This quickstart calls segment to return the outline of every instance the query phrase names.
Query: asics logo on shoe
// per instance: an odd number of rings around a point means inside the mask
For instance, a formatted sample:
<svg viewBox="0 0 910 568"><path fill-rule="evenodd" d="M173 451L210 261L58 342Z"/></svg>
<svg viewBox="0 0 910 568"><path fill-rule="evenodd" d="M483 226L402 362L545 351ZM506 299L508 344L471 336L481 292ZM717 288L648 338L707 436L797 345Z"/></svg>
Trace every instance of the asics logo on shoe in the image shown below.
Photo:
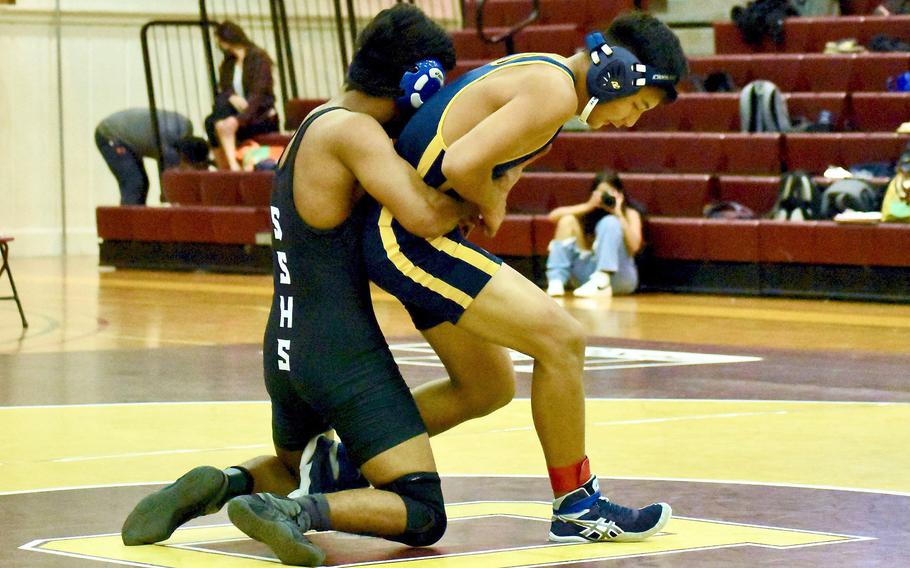
<svg viewBox="0 0 910 568"><path fill-rule="evenodd" d="M589 521L557 515L555 519L578 526L581 529L578 535L590 541L600 541L613 540L625 532L617 526L615 522L602 518Z"/></svg>

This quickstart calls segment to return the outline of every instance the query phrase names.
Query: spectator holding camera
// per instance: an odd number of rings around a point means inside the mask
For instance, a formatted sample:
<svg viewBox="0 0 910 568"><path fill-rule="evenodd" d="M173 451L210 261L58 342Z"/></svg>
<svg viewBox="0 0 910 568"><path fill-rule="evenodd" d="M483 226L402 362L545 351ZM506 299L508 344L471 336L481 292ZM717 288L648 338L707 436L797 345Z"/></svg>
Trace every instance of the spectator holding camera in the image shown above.
<svg viewBox="0 0 910 568"><path fill-rule="evenodd" d="M549 244L549 255L547 261L548 295L555 297L563 296L570 280L581 284L573 290L576 297L607 297L635 292L638 284L638 273L634 258L644 245L642 231L644 208L639 204L627 199L621 181L615 172L606 169L595 177L590 198L583 203L555 208L548 216L557 225L554 238Z"/></svg>

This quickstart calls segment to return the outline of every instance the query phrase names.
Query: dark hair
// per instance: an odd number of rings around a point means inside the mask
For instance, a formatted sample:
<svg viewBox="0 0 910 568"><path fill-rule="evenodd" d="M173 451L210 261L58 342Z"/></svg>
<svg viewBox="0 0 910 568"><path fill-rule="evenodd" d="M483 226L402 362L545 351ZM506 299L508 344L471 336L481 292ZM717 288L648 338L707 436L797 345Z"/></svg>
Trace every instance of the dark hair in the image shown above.
<svg viewBox="0 0 910 568"><path fill-rule="evenodd" d="M240 26L230 20L226 20L218 25L215 30L215 34L217 38L229 44L234 45L250 46L254 44L248 37Z"/></svg>
<svg viewBox="0 0 910 568"><path fill-rule="evenodd" d="M680 81L688 72L687 59L678 38L667 25L649 14L638 11L632 11L619 16L612 23L606 33L608 43L622 46L631 51L641 62L666 74L675 75ZM676 95L666 89L671 96Z"/></svg>
<svg viewBox="0 0 910 568"><path fill-rule="evenodd" d="M401 95L399 84L404 73L420 60L432 58L438 60L445 70L453 69L455 62L455 52L453 43L447 32L415 6L402 3L382 11L364 28L358 37L354 56L346 76L346 88L361 91L371 96L392 97Z"/></svg>
<svg viewBox="0 0 910 568"><path fill-rule="evenodd" d="M598 188L601 183L607 183L625 195L621 179L619 177L618 173L610 169L605 169L595 175L591 188L591 192L593 192Z"/></svg>
<svg viewBox="0 0 910 568"><path fill-rule="evenodd" d="M197 167L208 166L209 162L209 145L203 138L188 136L178 140L174 143L174 147L181 159L192 165Z"/></svg>
<svg viewBox="0 0 910 568"><path fill-rule="evenodd" d="M601 183L606 183L623 195L623 211L630 207L637 211L642 215L646 214L644 208L641 204L629 199L624 189L623 184L617 172L609 169L604 169L595 176L591 188L592 193L599 187ZM584 234L589 235L594 235L597 223L608 214L603 208L598 207L589 213L582 216L580 220Z"/></svg>

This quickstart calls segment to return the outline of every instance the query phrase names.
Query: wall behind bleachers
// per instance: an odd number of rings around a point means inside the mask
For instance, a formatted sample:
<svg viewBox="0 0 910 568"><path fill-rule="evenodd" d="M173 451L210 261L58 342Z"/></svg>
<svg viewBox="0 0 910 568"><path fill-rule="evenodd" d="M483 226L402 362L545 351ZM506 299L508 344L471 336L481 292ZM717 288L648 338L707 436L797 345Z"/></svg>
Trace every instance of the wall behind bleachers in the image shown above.
<svg viewBox="0 0 910 568"><path fill-rule="evenodd" d="M153 18L191 17L195 3L182 0L65 0L61 17L63 105L64 172L69 254L98 254L94 207L103 203L115 204L120 199L116 183L94 145L93 128L104 116L123 108L148 106L139 39L140 26ZM0 6L0 171L0 231L16 236L15 255L55 255L63 252L59 147L57 59L57 35L53 0L19 0L15 6ZM158 189L152 189L150 200L157 200Z"/></svg>

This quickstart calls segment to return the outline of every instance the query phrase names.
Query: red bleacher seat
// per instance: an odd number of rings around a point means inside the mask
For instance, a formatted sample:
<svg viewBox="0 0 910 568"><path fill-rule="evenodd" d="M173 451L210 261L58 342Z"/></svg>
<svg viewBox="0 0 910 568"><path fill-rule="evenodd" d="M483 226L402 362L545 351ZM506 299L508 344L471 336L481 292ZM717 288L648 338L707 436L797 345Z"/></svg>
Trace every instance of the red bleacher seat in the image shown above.
<svg viewBox="0 0 910 568"><path fill-rule="evenodd" d="M831 92L854 91L884 91L887 78L910 69L910 53L867 53L838 55L816 54L750 54L720 55L690 58L691 72L704 75L720 71L729 72L738 87L757 79L766 79L775 83L784 91L824 91Z"/></svg>
<svg viewBox="0 0 910 568"><path fill-rule="evenodd" d="M544 215L534 215L532 219L532 232L534 252L535 255L544 256L548 255L548 245L555 235L555 224Z"/></svg>
<svg viewBox="0 0 910 568"><path fill-rule="evenodd" d="M759 258L759 221L743 220L730 221L726 220L705 219L700 227L704 238L705 260L728 262L757 262Z"/></svg>
<svg viewBox="0 0 910 568"><path fill-rule="evenodd" d="M904 122L910 121L910 93L892 93L853 93L851 97L851 105L850 122L854 128L863 131L893 131Z"/></svg>
<svg viewBox="0 0 910 568"><path fill-rule="evenodd" d="M624 174L621 178L624 188L629 196L645 206L649 215L658 216L701 217L705 204L714 199L714 186L711 176L706 174L679 174L662 176L650 174Z"/></svg>
<svg viewBox="0 0 910 568"><path fill-rule="evenodd" d="M485 3L483 18L485 27L510 27L519 23L530 15L532 8L531 0L490 0ZM585 0L541 0L539 16L534 23L538 25L555 24L577 24L581 22L579 15L584 13L585 7ZM476 28L476 14L477 6L476 2L469 0L464 3L464 20L466 28Z"/></svg>
<svg viewBox="0 0 910 568"><path fill-rule="evenodd" d="M642 115L632 131L648 131L725 132L736 132L740 130L739 93L683 93L675 103L661 106ZM821 110L829 110L834 114L836 127L842 129L848 108L848 93L824 93L802 92L800 93L785 93L785 98L791 118L804 117L814 121Z"/></svg>
<svg viewBox="0 0 910 568"><path fill-rule="evenodd" d="M515 52L549 52L567 56L573 54L576 49L584 45L584 37L574 24L529 25L514 36ZM451 32L459 60L485 59L489 60L507 55L504 43L500 42L494 44L488 43L478 36L476 28L470 28ZM485 28L485 32L488 37L498 35L506 31L506 28Z"/></svg>
<svg viewBox="0 0 910 568"><path fill-rule="evenodd" d="M758 215L762 215L770 211L776 202L779 191L780 176L718 176L717 181L717 199L723 201L734 201L748 207Z"/></svg>
<svg viewBox="0 0 910 568"><path fill-rule="evenodd" d="M175 242L200 243L208 243L215 242L215 235L213 225L213 220L216 215L215 208L202 206L174 208L170 216L170 228Z"/></svg>
<svg viewBox="0 0 910 568"><path fill-rule="evenodd" d="M106 240L121 241L133 239L132 221L133 217L131 211L140 206L101 206L96 209L96 225L99 238Z"/></svg>
<svg viewBox="0 0 910 568"><path fill-rule="evenodd" d="M816 261L816 235L814 228L819 222L815 221L795 222L766 220L759 225L759 261L774 263L799 263L810 264Z"/></svg>
<svg viewBox="0 0 910 568"><path fill-rule="evenodd" d="M326 102L324 99L292 99L287 101L285 108L286 120L287 129L296 129L310 112L317 107Z"/></svg>
<svg viewBox="0 0 910 568"><path fill-rule="evenodd" d="M648 244L648 249L655 258L660 258L680 260L704 260L706 255L704 225L705 221L701 219L679 218L664 218L658 217L649 219L646 225L646 234L645 239Z"/></svg>
<svg viewBox="0 0 910 568"><path fill-rule="evenodd" d="M872 14L877 7L882 4L882 0L841 0L840 3L842 14L848 15L863 14Z"/></svg>
<svg viewBox="0 0 910 568"><path fill-rule="evenodd" d="M218 171L211 171L200 178L200 192L203 205L214 205L227 206L238 205L241 203L240 192L240 181L250 173L246 172Z"/></svg>
<svg viewBox="0 0 910 568"><path fill-rule="evenodd" d="M837 165L845 167L855 164L889 161L896 161L910 138L910 136L885 133L840 133L836 134L789 134L784 137L784 155L788 170L804 170L817 174L822 173L829 165Z"/></svg>
<svg viewBox="0 0 910 568"><path fill-rule="evenodd" d="M185 205L198 204L202 203L200 191L200 178L208 173L207 171L192 170L170 169L163 173L161 179L161 185L166 201L173 204Z"/></svg>
<svg viewBox="0 0 910 568"><path fill-rule="evenodd" d="M910 266L910 254L906 251L910 251L910 226L896 223L892 224L884 223L874 226L872 250L867 263L878 266L890 266L903 267Z"/></svg>
<svg viewBox="0 0 910 568"><path fill-rule="evenodd" d="M509 214L505 219L495 237L489 237L480 229L476 229L470 233L469 240L488 251L494 254L502 256L532 256L534 248L532 238L532 217L528 215L515 215Z"/></svg>
<svg viewBox="0 0 910 568"><path fill-rule="evenodd" d="M619 13L635 8L635 2L631 0L614 0L607 2L600 0L541 0L539 17L535 24L543 25L552 24L570 24L579 26L581 30L605 29ZM532 7L530 0L490 0L485 4L483 17L485 26L494 26L509 27L522 21L530 14ZM476 2L466 1L464 7L464 17L465 27L476 27ZM646 2L642 9L646 9Z"/></svg>
<svg viewBox="0 0 910 568"><path fill-rule="evenodd" d="M557 206L568 205L584 202L589 196L595 173L568 173L564 172L552 173L529 172L524 174L509 193L507 206L510 212L521 213L546 214Z"/></svg>
<svg viewBox="0 0 910 568"><path fill-rule="evenodd" d="M552 151L533 164L539 169L596 171L605 167L624 172L658 173L663 172L694 173L714 172L760 174L780 172L780 134L611 132L594 133L565 133L555 140Z"/></svg>
<svg viewBox="0 0 910 568"><path fill-rule="evenodd" d="M269 205L272 186L274 176L273 172L267 171L262 171L258 172L252 172L242 178L240 182L240 196L242 205L264 207Z"/></svg>

